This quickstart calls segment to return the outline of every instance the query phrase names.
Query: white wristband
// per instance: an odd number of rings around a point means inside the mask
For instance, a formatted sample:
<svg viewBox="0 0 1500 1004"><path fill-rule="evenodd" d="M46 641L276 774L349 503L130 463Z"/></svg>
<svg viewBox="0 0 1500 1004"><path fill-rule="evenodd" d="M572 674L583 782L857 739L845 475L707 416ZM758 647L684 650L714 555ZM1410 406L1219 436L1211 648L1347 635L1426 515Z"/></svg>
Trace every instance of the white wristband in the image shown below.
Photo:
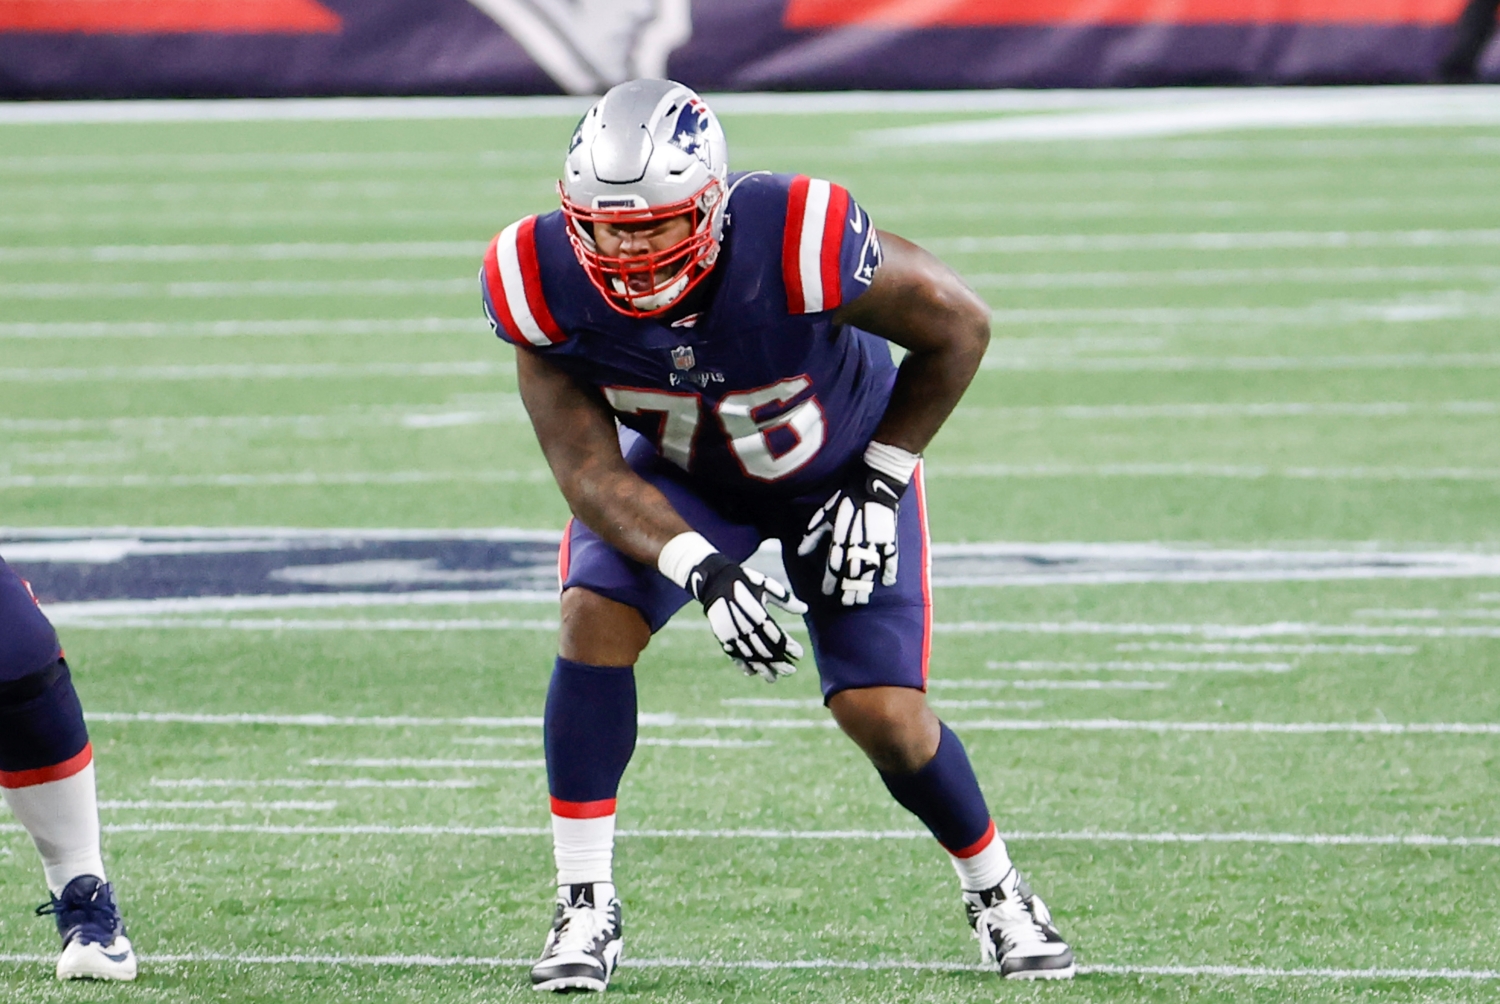
<svg viewBox="0 0 1500 1004"><path fill-rule="evenodd" d="M901 448L871 440L864 453L864 460L874 470L907 484L911 481L916 467L921 458L919 454L913 454Z"/></svg>
<svg viewBox="0 0 1500 1004"><path fill-rule="evenodd" d="M662 574L681 588L687 588L688 578L692 570L708 556L718 551L700 533L690 531L682 533L672 538L661 550L657 562L657 567Z"/></svg>

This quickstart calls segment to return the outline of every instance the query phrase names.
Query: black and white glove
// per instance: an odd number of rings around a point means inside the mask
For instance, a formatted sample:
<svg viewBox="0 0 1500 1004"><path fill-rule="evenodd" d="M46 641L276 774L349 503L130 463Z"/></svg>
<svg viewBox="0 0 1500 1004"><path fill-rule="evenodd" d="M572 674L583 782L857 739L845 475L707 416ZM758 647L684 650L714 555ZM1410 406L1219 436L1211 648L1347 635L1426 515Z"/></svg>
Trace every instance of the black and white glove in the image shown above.
<svg viewBox="0 0 1500 1004"><path fill-rule="evenodd" d="M669 541L660 554L657 567L667 577L692 594L702 605L715 635L725 653L748 675L758 675L769 683L796 671L793 662L804 654L801 645L782 630L770 616L765 605L770 602L795 615L807 612L806 604L796 598L784 584L727 558L698 533L683 533Z"/></svg>
<svg viewBox="0 0 1500 1004"><path fill-rule="evenodd" d="M842 606L867 605L878 577L884 586L896 584L898 571L898 505L915 472L919 456L893 446L872 441L866 449L863 460L846 485L837 491L813 514L797 552L803 557L813 552L826 535L830 538L822 588L823 595L832 595L838 589Z"/></svg>

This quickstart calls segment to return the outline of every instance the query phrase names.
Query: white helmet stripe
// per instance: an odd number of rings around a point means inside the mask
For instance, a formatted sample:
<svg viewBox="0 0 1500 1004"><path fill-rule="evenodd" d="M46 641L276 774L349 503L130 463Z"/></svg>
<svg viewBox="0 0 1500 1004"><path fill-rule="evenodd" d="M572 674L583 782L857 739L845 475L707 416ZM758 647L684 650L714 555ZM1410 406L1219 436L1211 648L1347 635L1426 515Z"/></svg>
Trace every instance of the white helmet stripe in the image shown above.
<svg viewBox="0 0 1500 1004"><path fill-rule="evenodd" d="M518 234L523 221L518 221L505 228L497 238L497 258L506 304L517 327L525 338L534 345L545 347L554 344L537 322L528 304L517 244Z"/></svg>
<svg viewBox="0 0 1500 1004"><path fill-rule="evenodd" d="M799 235L798 261L805 312L814 313L824 310L824 294L822 278L822 250L826 217L831 191L830 182L819 179L809 179L807 193Z"/></svg>

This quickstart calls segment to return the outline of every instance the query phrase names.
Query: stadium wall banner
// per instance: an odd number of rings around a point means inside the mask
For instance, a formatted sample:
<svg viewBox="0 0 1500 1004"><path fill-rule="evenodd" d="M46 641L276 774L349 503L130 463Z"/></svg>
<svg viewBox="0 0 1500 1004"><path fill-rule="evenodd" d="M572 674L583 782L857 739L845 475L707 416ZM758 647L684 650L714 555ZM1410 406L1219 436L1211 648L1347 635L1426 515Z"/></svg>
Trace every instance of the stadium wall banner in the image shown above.
<svg viewBox="0 0 1500 1004"><path fill-rule="evenodd" d="M1419 82L1431 79L1463 0L0 0L0 96L11 99L157 97L592 93L629 77L669 75L704 90L891 89ZM1485 77L1500 80L1500 65L1491 58Z"/></svg>

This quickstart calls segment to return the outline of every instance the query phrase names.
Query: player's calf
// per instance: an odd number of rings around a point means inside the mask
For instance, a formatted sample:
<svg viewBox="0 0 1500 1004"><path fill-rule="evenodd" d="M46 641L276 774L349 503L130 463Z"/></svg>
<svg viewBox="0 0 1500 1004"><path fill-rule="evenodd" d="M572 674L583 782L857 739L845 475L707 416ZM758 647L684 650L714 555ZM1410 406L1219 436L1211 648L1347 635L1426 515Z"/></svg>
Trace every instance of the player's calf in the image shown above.
<svg viewBox="0 0 1500 1004"><path fill-rule="evenodd" d="M41 857L51 898L37 913L56 916L64 947L56 971L60 979L84 978L130 980L136 976L136 961L105 874L100 850L99 827L92 756L80 704L65 661L58 659L41 671L17 675L0 684L0 788L13 814L29 833Z"/></svg>

